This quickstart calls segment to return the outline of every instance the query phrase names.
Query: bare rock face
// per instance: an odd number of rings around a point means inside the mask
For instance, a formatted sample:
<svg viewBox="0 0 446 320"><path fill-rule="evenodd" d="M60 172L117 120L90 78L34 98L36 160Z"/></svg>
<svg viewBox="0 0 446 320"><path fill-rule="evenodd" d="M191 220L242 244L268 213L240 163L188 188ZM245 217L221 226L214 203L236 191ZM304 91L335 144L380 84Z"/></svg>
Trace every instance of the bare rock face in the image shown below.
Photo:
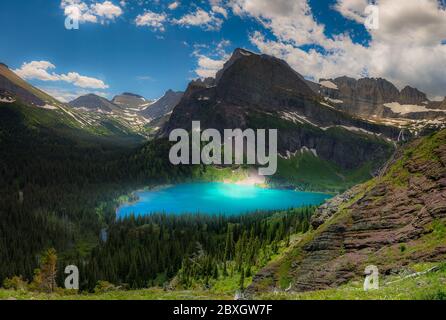
<svg viewBox="0 0 446 320"><path fill-rule="evenodd" d="M184 92L176 92L169 89L162 98L152 104L141 113L145 118L152 120L158 119L167 115L172 112L175 107L177 106L184 94Z"/></svg>
<svg viewBox="0 0 446 320"><path fill-rule="evenodd" d="M446 257L446 240L442 231L446 222L446 129L429 137L417 140L399 151L392 164L382 176L333 199L319 209L312 221L314 229L313 234L295 246L283 260L267 267L255 277L249 291L254 294L258 288L266 286L271 289L277 287L285 265L289 266L286 277L291 280L292 290L299 291L325 289L343 284L357 277L362 278L365 267L370 264L377 265L381 274L388 274L400 269L409 264L430 261L443 261Z"/></svg>
<svg viewBox="0 0 446 320"><path fill-rule="evenodd" d="M322 96L332 102L337 109L342 110L350 114L364 118L402 118L416 120L431 119L429 120L442 119L444 122L445 113L428 109L441 109L438 103L431 101L427 98L426 94L413 87L407 86L400 91L390 82L381 78L365 78L357 80L353 78L345 77L340 77L335 79L321 79L318 90ZM414 111L401 113L394 110L385 105L395 103L407 106L415 106ZM324 85L324 83L328 83L333 85Z"/></svg>
<svg viewBox="0 0 446 320"><path fill-rule="evenodd" d="M386 80L381 78L365 78L357 80L349 77L339 77L339 78L327 80L333 83L338 87L335 89L321 86L321 95L343 102L337 107L351 114L369 117L379 114L383 112L383 104L399 101L400 93L398 89L393 84Z"/></svg>
<svg viewBox="0 0 446 320"><path fill-rule="evenodd" d="M139 95L131 93L125 92L124 94L118 95L113 98L111 102L123 108L124 109L134 109L138 110L145 106L147 106L152 102L147 100L143 97Z"/></svg>
<svg viewBox="0 0 446 320"><path fill-rule="evenodd" d="M94 94L86 94L88 95L81 96L70 102L69 103L70 106L76 108L83 108L91 110L100 110L106 112L110 112L114 109L119 107L107 99Z"/></svg>
<svg viewBox="0 0 446 320"><path fill-rule="evenodd" d="M190 130L192 121L201 121L201 129L214 128L221 132L225 129L278 129L278 149L281 154L292 153L304 147L316 150L318 156L347 169L356 168L371 160L377 167L387 158L392 148L382 137L395 139L400 131L395 128L371 123L351 116L324 103L322 97L312 89L307 81L284 61L268 55L261 55L237 48L231 58L217 75L215 79L192 81L181 100L175 108L169 121L163 129L161 135L168 136L171 131L178 128Z"/></svg>
<svg viewBox="0 0 446 320"><path fill-rule="evenodd" d="M400 93L399 101L401 104L416 105L421 105L429 101L425 93L422 92L415 88L409 87L411 86L406 86Z"/></svg>

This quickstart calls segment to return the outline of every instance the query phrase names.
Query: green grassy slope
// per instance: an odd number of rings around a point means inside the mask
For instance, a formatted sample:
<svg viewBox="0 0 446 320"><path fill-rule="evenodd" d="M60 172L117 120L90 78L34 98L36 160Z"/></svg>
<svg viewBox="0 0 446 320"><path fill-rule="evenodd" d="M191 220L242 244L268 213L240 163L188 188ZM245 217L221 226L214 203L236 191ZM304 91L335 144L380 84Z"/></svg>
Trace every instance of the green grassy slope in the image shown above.
<svg viewBox="0 0 446 320"><path fill-rule="evenodd" d="M144 141L141 137L131 132L127 129L116 124L108 123L104 123L100 125L91 125L76 114L71 111L65 106L55 110L44 109L33 106L28 106L19 102L12 103L0 103L0 114L1 120L11 126L18 125L18 122L23 125L32 130L49 130L56 134L72 139L82 144L101 143L124 145L135 145Z"/></svg>
<svg viewBox="0 0 446 320"><path fill-rule="evenodd" d="M281 292L260 294L254 298L265 300L446 300L446 266L442 264L419 264L409 267L406 274L388 276L380 278L380 287L376 290L364 291L362 282L358 280L335 289L298 293L291 293ZM182 290L168 291L158 288L125 291L119 290L102 293L79 294L64 290L51 294L39 293L22 290L10 290L0 289L0 300L12 299L25 300L147 300L230 300L234 298L234 294L207 290ZM438 267L433 272L427 272L434 267Z"/></svg>
<svg viewBox="0 0 446 320"><path fill-rule="evenodd" d="M371 163L367 163L359 168L351 170L343 169L333 163L319 158L309 151L304 152L299 152L288 159L278 158L278 170L276 174L273 178L273 181L279 182L283 181L291 184L302 190L309 190L333 192L339 192L347 189L357 184L370 179L371 175L372 167Z"/></svg>

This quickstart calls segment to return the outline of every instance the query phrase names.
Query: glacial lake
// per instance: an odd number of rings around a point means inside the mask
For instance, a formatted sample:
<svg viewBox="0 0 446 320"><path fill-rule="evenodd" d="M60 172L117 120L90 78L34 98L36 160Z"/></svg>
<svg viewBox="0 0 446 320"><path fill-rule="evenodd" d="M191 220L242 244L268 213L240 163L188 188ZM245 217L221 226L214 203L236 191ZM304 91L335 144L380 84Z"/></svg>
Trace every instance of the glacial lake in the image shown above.
<svg viewBox="0 0 446 320"><path fill-rule="evenodd" d="M133 203L124 204L118 208L117 213L119 218L125 217L133 214L137 216L155 213L180 214L191 213L232 215L248 213L260 210L268 211L302 207L308 205L319 205L332 196L326 194L307 192L299 192L291 190L271 189L243 185L224 183L187 183L157 188L152 190L135 192L139 199Z"/></svg>

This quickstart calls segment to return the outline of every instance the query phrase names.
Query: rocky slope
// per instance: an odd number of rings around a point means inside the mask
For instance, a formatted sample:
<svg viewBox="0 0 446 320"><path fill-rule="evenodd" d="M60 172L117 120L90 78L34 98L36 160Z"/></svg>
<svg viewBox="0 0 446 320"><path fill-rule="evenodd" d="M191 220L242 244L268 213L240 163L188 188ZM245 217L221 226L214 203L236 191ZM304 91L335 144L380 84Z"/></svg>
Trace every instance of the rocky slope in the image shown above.
<svg viewBox="0 0 446 320"><path fill-rule="evenodd" d="M190 83L184 96L173 112L169 121L161 132L165 137L176 128L190 129L193 120L200 120L202 128L215 128L221 131L227 128L279 129L279 150L284 158L304 148L312 150L320 157L344 168L356 168L367 162L371 162L377 165L390 154L392 148L384 138L396 139L399 132L396 128L370 123L337 110L331 105L323 101L322 97L313 91L301 75L296 72L285 61L266 55L260 55L241 49L237 49L221 71L217 74L216 79L197 80Z"/></svg>
<svg viewBox="0 0 446 320"><path fill-rule="evenodd" d="M168 90L163 97L156 101L143 111L141 113L144 117L151 121L156 120L163 117L168 116L178 104L182 98L185 92L176 92L172 90Z"/></svg>
<svg viewBox="0 0 446 320"><path fill-rule="evenodd" d="M85 109L89 110L93 110L110 113L119 107L105 98L94 94L86 94L88 95L81 96L72 101L68 103L71 107Z"/></svg>
<svg viewBox="0 0 446 320"><path fill-rule="evenodd" d="M111 123L115 126L118 126L135 133L145 138L149 138L152 130L147 119L140 115L141 109L144 109L148 102L134 95L126 94L115 97L115 101L118 101L119 105L114 103L105 98L92 94L81 96L69 103L70 106L74 108L91 122L94 123ZM145 103L135 107L136 101Z"/></svg>
<svg viewBox="0 0 446 320"><path fill-rule="evenodd" d="M131 93L125 92L124 94L118 95L113 98L111 102L116 105L120 106L121 108L128 109L135 111L141 111L148 107L152 102L139 95Z"/></svg>
<svg viewBox="0 0 446 320"><path fill-rule="evenodd" d="M122 141L134 143L142 140L141 135L136 134L134 129L126 123L122 124L113 119L82 110L63 103L22 79L5 65L0 63L0 101L2 116L13 113L18 114L29 126L50 129L56 129L72 135L86 135L93 139L100 138L109 141L115 139L121 143ZM92 99L84 99L88 102L93 100L98 101L102 108L109 110L114 105L105 99L103 100L95 97ZM97 103L81 103L86 107L96 108ZM85 109L89 111L94 109Z"/></svg>
<svg viewBox="0 0 446 320"><path fill-rule="evenodd" d="M24 103L35 106L40 107L51 106L55 107L61 103L44 92L32 86L28 83L15 74L7 65L0 63L0 99L2 96L6 103L7 97L9 101L15 100L19 100Z"/></svg>
<svg viewBox="0 0 446 320"><path fill-rule="evenodd" d="M446 123L446 113L439 108L437 103L430 101L424 93L415 88L407 86L400 91L390 82L381 78L364 78L359 80L347 77L341 77L334 79L321 79L319 84L313 84L313 88L319 92L338 109L360 117L377 120L381 120L397 118L417 121L422 120L437 120Z"/></svg>
<svg viewBox="0 0 446 320"><path fill-rule="evenodd" d="M250 293L278 288L291 288L291 291L303 291L324 289L340 285L358 277L362 280L365 267L369 265L377 265L381 274L398 273L410 264L431 261L443 261L446 257L446 129L428 137L418 139L400 149L384 168L380 176L333 199L319 209L318 213L313 217L312 226L317 229L309 233L282 258L268 266L256 275L249 289Z"/></svg>

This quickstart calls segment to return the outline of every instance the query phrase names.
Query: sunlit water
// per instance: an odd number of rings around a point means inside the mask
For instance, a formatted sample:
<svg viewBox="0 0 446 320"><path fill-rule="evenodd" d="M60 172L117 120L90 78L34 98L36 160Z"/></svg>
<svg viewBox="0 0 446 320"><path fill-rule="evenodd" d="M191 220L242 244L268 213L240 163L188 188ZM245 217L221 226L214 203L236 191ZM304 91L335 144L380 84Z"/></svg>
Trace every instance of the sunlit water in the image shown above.
<svg viewBox="0 0 446 320"><path fill-rule="evenodd" d="M153 190L137 192L139 199L137 202L123 205L118 209L118 217L124 217L130 215L144 215L154 213L182 214L187 213L220 214L230 215L247 213L262 210L267 211L294 208L310 205L318 205L331 196L325 194L306 192L298 192L290 190L268 189L252 186L246 186L234 184L216 183L189 183L187 184L181 184Z"/></svg>

